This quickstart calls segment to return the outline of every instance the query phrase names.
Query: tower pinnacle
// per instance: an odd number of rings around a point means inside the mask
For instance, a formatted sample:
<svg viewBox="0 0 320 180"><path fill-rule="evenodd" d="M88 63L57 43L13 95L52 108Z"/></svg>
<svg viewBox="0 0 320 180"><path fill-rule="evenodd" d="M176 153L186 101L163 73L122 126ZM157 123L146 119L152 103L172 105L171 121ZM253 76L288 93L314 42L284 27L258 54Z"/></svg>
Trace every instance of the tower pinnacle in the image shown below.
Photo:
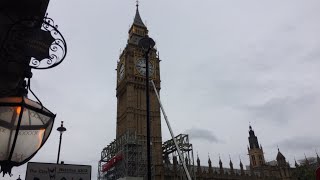
<svg viewBox="0 0 320 180"><path fill-rule="evenodd" d="M259 148L259 145L258 140L256 135L255 137L255 134L254 129L253 131L251 124L249 127L249 139L248 137L249 141L250 149Z"/></svg>
<svg viewBox="0 0 320 180"><path fill-rule="evenodd" d="M265 164L264 155L263 150L261 144L259 148L259 144L257 136L256 136L254 131L251 125L249 125L249 138L248 136L249 143L248 152L250 159L250 163L253 168L259 167Z"/></svg>
<svg viewBox="0 0 320 180"><path fill-rule="evenodd" d="M134 23L132 24L145 28L146 27L143 22L140 15L139 10L139 1L137 0L136 5L136 12L134 20Z"/></svg>
<svg viewBox="0 0 320 180"><path fill-rule="evenodd" d="M139 11L139 1L137 0L136 3L136 11L133 23L130 28L128 34L129 32L129 36L128 43L138 45L138 43L141 39L142 38L147 36L148 34L148 30L146 26L144 24L141 18Z"/></svg>

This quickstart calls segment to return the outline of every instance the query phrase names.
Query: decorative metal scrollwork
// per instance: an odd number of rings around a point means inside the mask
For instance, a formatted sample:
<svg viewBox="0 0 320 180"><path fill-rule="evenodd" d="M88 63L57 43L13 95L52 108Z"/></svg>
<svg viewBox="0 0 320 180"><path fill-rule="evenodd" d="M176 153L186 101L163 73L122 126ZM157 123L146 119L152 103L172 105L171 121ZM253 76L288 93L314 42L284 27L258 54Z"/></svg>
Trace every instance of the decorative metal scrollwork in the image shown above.
<svg viewBox="0 0 320 180"><path fill-rule="evenodd" d="M28 65L32 68L37 69L46 69L54 67L58 65L65 59L67 52L67 45L65 40L63 36L59 31L58 29L58 25L55 25L53 19L50 18L46 15L41 26L41 30L48 32L50 32L51 35L54 40L49 48L49 56L43 59L38 59L34 57L31 57L30 64Z"/></svg>

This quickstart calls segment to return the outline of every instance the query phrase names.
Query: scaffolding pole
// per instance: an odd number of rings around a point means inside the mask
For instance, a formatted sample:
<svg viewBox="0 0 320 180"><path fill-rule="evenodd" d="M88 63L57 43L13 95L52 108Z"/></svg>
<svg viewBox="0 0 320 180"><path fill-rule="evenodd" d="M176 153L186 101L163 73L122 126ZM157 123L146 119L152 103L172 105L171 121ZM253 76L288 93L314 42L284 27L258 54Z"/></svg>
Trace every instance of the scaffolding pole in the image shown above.
<svg viewBox="0 0 320 180"><path fill-rule="evenodd" d="M160 106L161 109L165 120L169 130L172 138L177 149L177 150L180 160L181 161L185 172L188 179L189 180L191 180L191 177L185 163L183 158L179 147L176 140L173 132L167 117L163 107L158 93L155 85L152 79L151 82L153 86L155 93L159 102Z"/></svg>

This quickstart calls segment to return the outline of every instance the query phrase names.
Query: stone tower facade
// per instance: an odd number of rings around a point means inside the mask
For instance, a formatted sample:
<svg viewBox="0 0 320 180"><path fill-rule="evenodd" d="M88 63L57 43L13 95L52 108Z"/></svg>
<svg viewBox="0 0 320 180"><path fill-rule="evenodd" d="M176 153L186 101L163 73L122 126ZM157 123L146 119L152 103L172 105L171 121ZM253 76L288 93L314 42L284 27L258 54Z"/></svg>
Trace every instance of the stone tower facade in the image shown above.
<svg viewBox="0 0 320 180"><path fill-rule="evenodd" d="M259 147L258 139L253 130L251 124L249 127L249 138L248 136L249 143L248 150L248 154L250 158L250 164L252 168L260 167L264 165L265 165L265 160L262 146L260 145Z"/></svg>
<svg viewBox="0 0 320 180"><path fill-rule="evenodd" d="M129 35L126 47L121 54L117 66L117 85L116 89L117 103L117 114L116 137L118 138L129 131L145 139L145 147L146 145L146 138L147 134L146 123L146 85L145 87L146 79L146 67L143 49L138 46L139 40L148 36L148 30L141 18L139 13L138 4L134 20L134 21L129 30ZM150 122L152 147L151 145L152 153L153 173L159 180L162 173L162 139L161 130L160 107L155 93L151 85L149 89L150 99ZM160 92L160 70L159 63L160 61L157 55L157 51L154 47L149 54L149 76L155 83L158 93ZM141 152L145 154L147 152Z"/></svg>

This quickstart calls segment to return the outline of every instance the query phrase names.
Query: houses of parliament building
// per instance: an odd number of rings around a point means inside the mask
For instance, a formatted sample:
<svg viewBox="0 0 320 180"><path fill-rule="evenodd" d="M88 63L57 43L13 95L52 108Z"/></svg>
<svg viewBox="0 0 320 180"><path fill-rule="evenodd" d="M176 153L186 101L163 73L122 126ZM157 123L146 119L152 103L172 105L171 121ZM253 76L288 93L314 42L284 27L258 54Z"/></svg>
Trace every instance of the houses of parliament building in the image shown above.
<svg viewBox="0 0 320 180"><path fill-rule="evenodd" d="M141 18L137 4L136 12L133 23L129 29L127 45L121 53L117 62L117 83L116 87L117 107L116 132L116 139L103 148L98 166L98 180L110 179L115 180L119 179L124 180L141 180L146 179L146 167L147 161L146 157L147 131L146 122L147 112L145 77L148 70L150 78L154 83L155 89L149 88L151 129L151 139L152 179L157 180L176 180L187 179L180 162L184 161L190 173L192 179L203 180L291 180L305 179L312 180L307 177L308 172L314 172L315 168L320 165L320 159L317 154L316 162L310 163L306 157L305 163L299 165L295 161L295 167L291 167L282 153L278 148L278 153L275 157L276 161L272 163L265 161L263 148L259 144L258 139L252 127L249 127L249 138L248 155L250 162L246 169L240 160L239 169L235 169L231 159L226 165L219 159L219 167L213 167L210 157L206 163L201 163L198 157L193 157L193 148L190 142L187 134L181 134L176 137L179 147L182 151L183 159L180 160L177 155L177 150L172 140L164 142L162 140L160 106L155 92L160 93L161 86L160 73L160 60L156 48L152 48L149 54L149 70L146 69L146 60L144 55L145 51L138 44L141 39L148 36L148 30Z"/></svg>

